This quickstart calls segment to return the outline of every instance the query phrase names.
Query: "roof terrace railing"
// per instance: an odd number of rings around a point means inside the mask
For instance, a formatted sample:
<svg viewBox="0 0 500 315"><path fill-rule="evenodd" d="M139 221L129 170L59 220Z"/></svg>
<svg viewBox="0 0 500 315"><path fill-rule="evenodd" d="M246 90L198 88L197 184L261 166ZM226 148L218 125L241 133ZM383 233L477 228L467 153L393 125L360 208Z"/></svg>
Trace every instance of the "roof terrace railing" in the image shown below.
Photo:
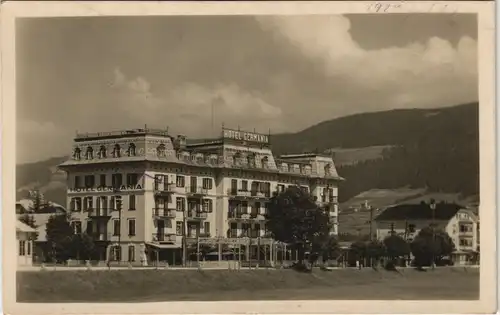
<svg viewBox="0 0 500 315"><path fill-rule="evenodd" d="M148 133L153 134L157 134L165 136L169 135L168 134L168 129L141 128L137 129L132 129L112 131L103 132L83 133L76 133L76 139L81 139L99 137L116 136L120 136L132 134L146 134Z"/></svg>

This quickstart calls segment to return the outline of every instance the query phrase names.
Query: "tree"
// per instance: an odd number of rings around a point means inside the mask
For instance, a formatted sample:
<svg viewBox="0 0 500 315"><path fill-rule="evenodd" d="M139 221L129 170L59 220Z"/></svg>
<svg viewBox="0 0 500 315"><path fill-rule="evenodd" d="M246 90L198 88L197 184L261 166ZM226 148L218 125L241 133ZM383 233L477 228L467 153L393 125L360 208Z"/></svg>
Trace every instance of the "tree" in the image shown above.
<svg viewBox="0 0 500 315"><path fill-rule="evenodd" d="M276 240L288 244L298 252L298 264L304 266L305 251L310 245L313 240L329 234L331 227L329 216L327 209L319 207L308 193L297 186L291 186L283 192L271 198L269 205L268 212L266 216L267 222L267 227L271 235Z"/></svg>
<svg viewBox="0 0 500 315"><path fill-rule="evenodd" d="M340 254L340 248L337 237L333 235L321 235L312 242L310 258L311 264L320 257L322 258L322 262L325 263L329 260L337 258Z"/></svg>
<svg viewBox="0 0 500 315"><path fill-rule="evenodd" d="M83 259L87 260L91 260L96 249L95 244L93 240L89 235L85 233L71 235L71 239L69 251L69 258L73 258L78 260Z"/></svg>
<svg viewBox="0 0 500 315"><path fill-rule="evenodd" d="M384 257L386 253L386 249L383 243L377 240L369 241L366 245L366 250L365 248L367 258L371 259L370 260L370 265L372 266L374 265L374 261L377 262L383 257Z"/></svg>
<svg viewBox="0 0 500 315"><path fill-rule="evenodd" d="M70 215L51 215L46 225L46 235L50 253L49 255L52 260L56 262L65 262L72 257L75 252L73 247L75 243L73 239L74 231L70 224Z"/></svg>
<svg viewBox="0 0 500 315"><path fill-rule="evenodd" d="M436 262L451 254L455 248L453 241L448 234L444 231L431 226L421 229L420 231L411 244L411 251L415 259L415 263L419 268Z"/></svg>
<svg viewBox="0 0 500 315"><path fill-rule="evenodd" d="M403 257L410 254L410 246L401 236L393 234L385 238L383 242L386 248L387 254L391 259L393 261L397 259L398 258Z"/></svg>
<svg viewBox="0 0 500 315"><path fill-rule="evenodd" d="M366 258L367 251L367 247L365 242L359 241L355 241L357 242L352 243L350 247L348 255L349 261L349 263L354 263L357 261L361 261Z"/></svg>
<svg viewBox="0 0 500 315"><path fill-rule="evenodd" d="M44 209L50 206L50 203L45 201L44 195L40 192L40 191L36 190L34 191L30 191L30 198L32 201L32 205L30 205L30 212L34 213L38 213L42 211Z"/></svg>

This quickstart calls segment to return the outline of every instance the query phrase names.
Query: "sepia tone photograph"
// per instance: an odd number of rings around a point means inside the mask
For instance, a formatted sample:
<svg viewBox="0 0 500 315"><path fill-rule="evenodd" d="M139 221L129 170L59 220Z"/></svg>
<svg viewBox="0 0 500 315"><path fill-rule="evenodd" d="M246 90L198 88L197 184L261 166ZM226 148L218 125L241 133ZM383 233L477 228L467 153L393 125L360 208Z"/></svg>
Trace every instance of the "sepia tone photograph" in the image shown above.
<svg viewBox="0 0 500 315"><path fill-rule="evenodd" d="M483 145L494 145L492 129L493 97L480 97L480 15L476 12L447 11L448 7L429 13L417 11L380 14L367 4L364 11L312 14L291 10L293 14L233 14L225 13L153 15L19 16L13 19L12 34L15 38L14 103L13 182L2 181L12 192L12 204L3 204L4 212L12 212L16 237L4 252L13 262L15 301L26 305L62 303L127 303L225 301L349 301L438 301L479 302L484 298L483 279L485 252L495 252L494 239L484 240L481 253L481 222L494 238L494 186L483 190L484 159L492 157L492 150L483 154Z"/></svg>

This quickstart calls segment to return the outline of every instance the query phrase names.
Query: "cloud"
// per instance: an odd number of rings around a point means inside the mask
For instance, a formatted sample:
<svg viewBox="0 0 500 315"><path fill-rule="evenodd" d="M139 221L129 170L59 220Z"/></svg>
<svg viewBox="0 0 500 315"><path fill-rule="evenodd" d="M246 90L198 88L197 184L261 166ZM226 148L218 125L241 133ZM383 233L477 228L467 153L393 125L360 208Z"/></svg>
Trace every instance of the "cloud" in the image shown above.
<svg viewBox="0 0 500 315"><path fill-rule="evenodd" d="M393 103L388 106L399 107L401 100L419 107L428 102L426 94L434 97L434 103L443 99L435 96L449 94L446 102L463 102L465 97L477 101L477 44L475 40L466 36L462 37L457 46L453 47L449 41L438 37L431 37L425 43L417 42L411 43L403 47L390 47L373 50L365 50L354 40L350 33L350 20L344 16L295 16L293 17L263 17L257 18L262 28L273 33L277 37L284 38L301 51L304 56L322 63L324 74L332 78L341 78L354 86L367 90L386 91L395 95L388 99Z"/></svg>
<svg viewBox="0 0 500 315"><path fill-rule="evenodd" d="M207 87L191 82L183 82L172 87L168 87L162 97L154 95L151 91L151 85L145 78L141 77L130 79L117 67L114 71L114 79L111 86L115 93L115 101L119 102L122 110L133 115L132 120L137 123L144 122L162 126L166 124L178 132L186 132L197 137L206 135L207 128L212 122L212 113L217 124L215 128L220 129L220 124L224 123L234 127L238 125L244 128L252 128L266 127L263 131L267 131L270 120L277 121L283 113L281 109L268 103L258 94L243 90L237 84L220 84L213 87Z"/></svg>

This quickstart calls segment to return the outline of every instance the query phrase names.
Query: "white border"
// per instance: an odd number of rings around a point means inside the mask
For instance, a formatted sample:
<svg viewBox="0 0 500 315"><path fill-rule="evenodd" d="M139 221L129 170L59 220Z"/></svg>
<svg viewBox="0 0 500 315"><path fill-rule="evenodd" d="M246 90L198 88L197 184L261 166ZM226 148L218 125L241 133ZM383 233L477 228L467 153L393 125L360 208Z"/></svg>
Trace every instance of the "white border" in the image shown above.
<svg viewBox="0 0 500 315"><path fill-rule="evenodd" d="M454 2L450 1L430 2L347 2L171 2L167 3L137 2L7 2L2 4L1 19L1 30L2 50L1 54L2 138L2 164L4 184L2 193L3 221L3 249L8 253L14 246L14 214L15 192L14 186L15 178L15 132L16 128L15 103L15 35L14 21L16 17L68 16L181 15L233 15L324 14L369 13L378 14L403 13L478 13L478 45L480 120L480 154L481 238L484 248L496 248L495 225L495 161L494 54L494 2ZM34 314L87 313L99 314L162 313L219 313L407 313L492 313L496 311L496 263L494 250L484 250L481 254L480 301L290 301L200 302L174 302L126 304L27 304L15 302L15 255L3 255L4 311L10 314Z"/></svg>

